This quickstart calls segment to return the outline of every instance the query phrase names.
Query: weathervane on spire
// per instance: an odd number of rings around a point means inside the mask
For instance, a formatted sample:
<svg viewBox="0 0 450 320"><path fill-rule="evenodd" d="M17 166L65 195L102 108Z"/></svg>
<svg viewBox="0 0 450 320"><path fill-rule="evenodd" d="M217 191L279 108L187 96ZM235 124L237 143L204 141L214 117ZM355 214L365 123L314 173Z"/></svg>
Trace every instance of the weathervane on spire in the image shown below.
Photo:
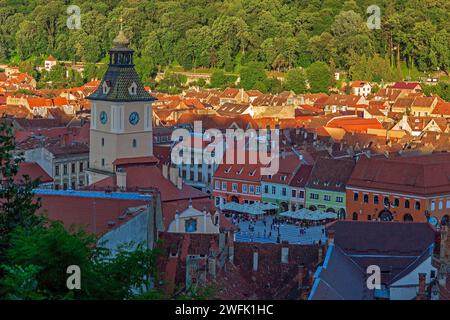
<svg viewBox="0 0 450 320"><path fill-rule="evenodd" d="M120 31L123 31L123 16L121 13L120 22Z"/></svg>

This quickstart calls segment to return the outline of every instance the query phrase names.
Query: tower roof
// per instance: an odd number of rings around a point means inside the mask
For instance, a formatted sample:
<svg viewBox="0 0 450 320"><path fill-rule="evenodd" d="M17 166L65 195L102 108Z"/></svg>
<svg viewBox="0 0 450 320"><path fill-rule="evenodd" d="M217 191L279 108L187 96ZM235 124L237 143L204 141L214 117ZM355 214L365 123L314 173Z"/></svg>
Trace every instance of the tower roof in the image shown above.
<svg viewBox="0 0 450 320"><path fill-rule="evenodd" d="M107 70L99 86L87 99L94 100L124 102L149 101L156 100L145 89L140 80L139 76L134 68L133 59L133 55L134 51L128 47L129 41L121 29L115 39L113 40L114 46L110 51L110 62Z"/></svg>
<svg viewBox="0 0 450 320"><path fill-rule="evenodd" d="M121 29L119 33L113 41L114 45L117 47L128 47L129 43L130 43L128 39L125 35L123 31Z"/></svg>

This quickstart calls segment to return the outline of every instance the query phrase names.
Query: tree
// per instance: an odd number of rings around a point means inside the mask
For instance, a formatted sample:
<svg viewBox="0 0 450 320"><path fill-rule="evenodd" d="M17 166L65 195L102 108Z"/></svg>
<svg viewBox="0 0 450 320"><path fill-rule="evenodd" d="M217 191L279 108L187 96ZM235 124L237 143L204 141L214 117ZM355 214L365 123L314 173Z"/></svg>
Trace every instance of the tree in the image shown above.
<svg viewBox="0 0 450 320"><path fill-rule="evenodd" d="M240 74L240 86L246 90L254 89L257 82L260 82L260 85L266 81L267 77L263 66L259 63L255 62L251 62L242 68Z"/></svg>
<svg viewBox="0 0 450 320"><path fill-rule="evenodd" d="M0 189L0 225L0 264L5 261L5 252L9 247L9 243L11 234L17 227L33 227L42 223L42 219L34 214L40 206L40 201L34 197L33 191L39 184L39 180L33 180L27 175L21 177L17 177L20 164L24 159L21 154L15 155L15 142L12 124L4 120L0 125L0 163L2 164L0 168L0 181L3 185ZM23 181L19 186L16 182L16 180Z"/></svg>
<svg viewBox="0 0 450 320"><path fill-rule="evenodd" d="M97 245L95 236L87 233L81 228L67 230L60 221L46 221L45 225L24 228L20 227L15 229L11 236L11 243L7 252L8 264L2 267L6 274L0 281L0 297L19 299L31 298L36 299L131 299L140 294L147 294L153 290L152 282L157 281L157 272L156 263L159 250L150 250L141 245L123 244L114 255L108 250ZM78 266L81 272L80 276L81 284L80 290L69 290L66 285L68 277L67 268L74 265Z"/></svg>
<svg viewBox="0 0 450 320"><path fill-rule="evenodd" d="M286 88L287 90L291 90L298 94L307 92L306 84L306 80L307 80L305 72L303 69L292 69L287 72L286 81Z"/></svg>
<svg viewBox="0 0 450 320"><path fill-rule="evenodd" d="M222 70L216 70L212 73L211 78L211 87L214 88L220 88L224 87L226 83L226 79L225 72Z"/></svg>
<svg viewBox="0 0 450 320"><path fill-rule="evenodd" d="M324 92L328 92L328 90L331 80L331 74L330 69L326 63L322 62L316 62L312 64L307 70L307 74L308 80L310 87L310 91L314 93Z"/></svg>

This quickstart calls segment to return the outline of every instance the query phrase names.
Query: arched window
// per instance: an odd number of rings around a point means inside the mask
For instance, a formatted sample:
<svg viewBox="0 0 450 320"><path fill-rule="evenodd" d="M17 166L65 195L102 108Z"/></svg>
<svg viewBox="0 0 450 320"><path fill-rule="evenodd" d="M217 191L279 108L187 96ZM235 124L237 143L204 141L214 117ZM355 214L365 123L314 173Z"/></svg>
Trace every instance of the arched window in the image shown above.
<svg viewBox="0 0 450 320"><path fill-rule="evenodd" d="M132 143L133 148L136 148L137 146L137 141L138 140L134 139L133 138Z"/></svg>
<svg viewBox="0 0 450 320"><path fill-rule="evenodd" d="M369 201L369 196L366 194L364 194L363 198L363 202L366 203L370 202Z"/></svg>
<svg viewBox="0 0 450 320"><path fill-rule="evenodd" d="M400 199L396 198L394 200L394 207L399 207L399 200Z"/></svg>
<svg viewBox="0 0 450 320"><path fill-rule="evenodd" d="M101 142L102 148L105 144L105 141L103 137L101 140Z"/></svg>
<svg viewBox="0 0 450 320"><path fill-rule="evenodd" d="M355 211L352 216L352 219L355 221L359 220L358 219L358 215Z"/></svg>
<svg viewBox="0 0 450 320"><path fill-rule="evenodd" d="M416 201L415 204L415 208L416 210L420 210L421 206L419 201Z"/></svg>
<svg viewBox="0 0 450 320"><path fill-rule="evenodd" d="M404 204L404 208L410 208L410 201L409 200L405 200Z"/></svg>
<svg viewBox="0 0 450 320"><path fill-rule="evenodd" d="M373 201L375 205L379 204L379 199L378 195L375 195L373 199L375 199Z"/></svg>
<svg viewBox="0 0 450 320"><path fill-rule="evenodd" d="M413 222L413 218L411 214L405 214L403 217L403 221L408 222Z"/></svg>
<svg viewBox="0 0 450 320"><path fill-rule="evenodd" d="M390 205L389 198L388 197L384 197L384 204L385 206L389 206Z"/></svg>
<svg viewBox="0 0 450 320"><path fill-rule="evenodd" d="M356 191L354 194L354 198L353 196L354 200L354 201L358 201L359 195Z"/></svg>

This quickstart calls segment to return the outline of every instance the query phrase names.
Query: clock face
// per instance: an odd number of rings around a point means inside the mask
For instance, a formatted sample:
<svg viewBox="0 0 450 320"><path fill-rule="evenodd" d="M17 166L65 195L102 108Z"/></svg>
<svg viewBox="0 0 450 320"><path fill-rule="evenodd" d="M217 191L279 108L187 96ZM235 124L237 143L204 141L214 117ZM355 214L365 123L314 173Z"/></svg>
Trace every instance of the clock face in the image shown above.
<svg viewBox="0 0 450 320"><path fill-rule="evenodd" d="M139 122L139 114L136 112L132 112L129 117L129 121L131 125L137 125Z"/></svg>
<svg viewBox="0 0 450 320"><path fill-rule="evenodd" d="M107 123L108 117L106 112L104 111L103 110L100 114L99 119L100 117L100 121L104 126Z"/></svg>

